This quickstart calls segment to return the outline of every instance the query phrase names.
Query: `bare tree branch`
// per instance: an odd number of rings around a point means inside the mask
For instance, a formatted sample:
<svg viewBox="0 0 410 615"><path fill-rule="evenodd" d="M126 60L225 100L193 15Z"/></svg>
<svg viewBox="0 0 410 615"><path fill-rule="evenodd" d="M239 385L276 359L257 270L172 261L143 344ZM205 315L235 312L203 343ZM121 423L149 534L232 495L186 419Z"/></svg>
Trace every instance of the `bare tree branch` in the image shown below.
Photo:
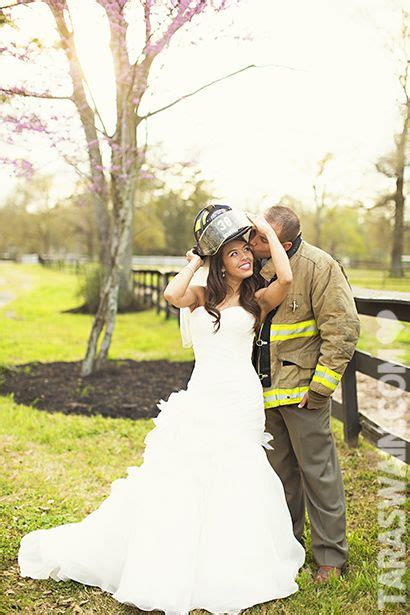
<svg viewBox="0 0 410 615"><path fill-rule="evenodd" d="M26 0L23 2L17 2L9 5L3 6L0 7L0 11L7 9L13 8L19 6L26 6L31 3L33 3L36 1L34 0Z"/></svg>
<svg viewBox="0 0 410 615"><path fill-rule="evenodd" d="M202 86L194 91L189 93L182 96L170 103L154 111L150 112L143 116L138 116L140 121L147 119L161 112L170 108L175 105L181 101L193 96L217 83L237 75L249 69L254 68L267 68L271 67L280 68L286 68L290 70L304 70L302 69L297 69L289 66L272 64L260 65L251 64L238 70L212 81Z"/></svg>
<svg viewBox="0 0 410 615"><path fill-rule="evenodd" d="M102 127L102 131L95 126L95 128L105 136L108 137L109 135L101 115L97 107L95 99L92 90L84 73L82 73L83 81L87 88L94 108L93 110L98 118ZM70 21L71 26L74 32L74 26L72 16L69 8L67 5L67 11Z"/></svg>
<svg viewBox="0 0 410 615"><path fill-rule="evenodd" d="M388 205L394 203L395 195L395 193L387 193L389 194L382 195L378 198L374 205L367 209L372 210L378 208L384 208Z"/></svg>
<svg viewBox="0 0 410 615"><path fill-rule="evenodd" d="M110 220L107 206L109 195L107 180L103 172L102 156L95 123L96 113L87 100L83 70L76 51L74 36L74 30L70 31L67 25L64 12L67 8L67 0L61 0L57 3L52 0L44 0L48 6L54 18L57 31L59 35L62 47L68 62L69 69L73 90L72 99L77 109L84 130L90 167L90 171L93 181L93 188L96 217L101 248L100 259L106 264L110 258L108 249L110 232Z"/></svg>
<svg viewBox="0 0 410 615"><path fill-rule="evenodd" d="M72 96L65 96L53 95L45 92L41 93L29 92L22 90L18 88L9 89L0 87L0 92L1 92L7 95L14 96L31 97L44 99L61 100L68 100L73 101Z"/></svg>

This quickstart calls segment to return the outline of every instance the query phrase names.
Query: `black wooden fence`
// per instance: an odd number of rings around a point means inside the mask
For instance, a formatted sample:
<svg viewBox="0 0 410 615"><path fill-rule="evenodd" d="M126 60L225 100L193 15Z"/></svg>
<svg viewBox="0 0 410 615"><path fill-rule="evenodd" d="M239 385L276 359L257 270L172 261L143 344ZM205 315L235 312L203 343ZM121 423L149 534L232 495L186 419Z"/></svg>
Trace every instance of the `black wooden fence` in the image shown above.
<svg viewBox="0 0 410 615"><path fill-rule="evenodd" d="M165 300L163 296L163 291L171 278L176 275L178 271L172 271L162 272L158 270L140 269L134 269L134 288L137 297L142 304L151 307L155 307L158 315L164 311L166 319L173 317L179 318L179 309L169 305Z"/></svg>
<svg viewBox="0 0 410 615"><path fill-rule="evenodd" d="M409 464L410 442L402 437L389 432L360 412L358 404L356 380L356 373L360 372L370 377L376 381L382 377L389 385L401 389L403 394L410 391L410 368L395 362L384 361L364 352L357 350L347 368L341 382L342 388L342 403L332 400L332 415L343 422L344 428L344 437L349 446L357 446L359 432L377 447ZM149 307L156 308L158 314L163 312L166 318L174 317L178 318L179 310L166 302L163 297L163 291L168 282L177 272L173 271L163 272L158 270L134 269L135 291L141 302ZM359 314L395 319L406 322L410 322L410 302L403 299L393 299L371 298L356 296L355 300Z"/></svg>

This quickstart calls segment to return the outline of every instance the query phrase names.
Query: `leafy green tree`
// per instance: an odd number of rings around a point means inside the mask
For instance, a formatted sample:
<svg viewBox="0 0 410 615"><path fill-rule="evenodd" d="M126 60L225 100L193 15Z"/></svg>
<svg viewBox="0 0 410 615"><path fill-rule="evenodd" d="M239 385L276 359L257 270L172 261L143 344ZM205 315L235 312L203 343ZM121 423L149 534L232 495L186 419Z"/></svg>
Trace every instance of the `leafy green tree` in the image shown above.
<svg viewBox="0 0 410 615"><path fill-rule="evenodd" d="M166 234L164 224L153 206L149 204L136 209L134 215L134 231L133 240L135 253L143 255L150 254L161 254L166 253Z"/></svg>
<svg viewBox="0 0 410 615"><path fill-rule="evenodd" d="M360 220L361 213L359 209L346 206L335 205L327 208L324 214L322 224L322 245L323 249L330 253L336 258L348 257L354 259L362 259L366 257L367 251L365 230Z"/></svg>

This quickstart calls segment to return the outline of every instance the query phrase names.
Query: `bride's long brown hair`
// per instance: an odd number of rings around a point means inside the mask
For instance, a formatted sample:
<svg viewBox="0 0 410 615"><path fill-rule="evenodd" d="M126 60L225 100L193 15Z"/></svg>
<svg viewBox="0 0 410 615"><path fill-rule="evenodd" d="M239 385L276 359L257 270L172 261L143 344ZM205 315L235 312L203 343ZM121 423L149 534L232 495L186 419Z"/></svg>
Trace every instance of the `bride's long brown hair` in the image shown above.
<svg viewBox="0 0 410 615"><path fill-rule="evenodd" d="M214 322L215 326L215 333L219 330L220 324L221 312L216 306L221 304L227 295L228 289L226 278L222 276L223 260L223 247L209 259L209 271L207 279L207 284L205 288L205 301L204 308L215 318ZM239 304L255 317L255 321L254 328L256 334L259 330L261 322L261 311L255 297L255 293L261 286L260 279L254 268L252 276L246 278L241 282L240 289ZM241 239L245 244L247 242Z"/></svg>

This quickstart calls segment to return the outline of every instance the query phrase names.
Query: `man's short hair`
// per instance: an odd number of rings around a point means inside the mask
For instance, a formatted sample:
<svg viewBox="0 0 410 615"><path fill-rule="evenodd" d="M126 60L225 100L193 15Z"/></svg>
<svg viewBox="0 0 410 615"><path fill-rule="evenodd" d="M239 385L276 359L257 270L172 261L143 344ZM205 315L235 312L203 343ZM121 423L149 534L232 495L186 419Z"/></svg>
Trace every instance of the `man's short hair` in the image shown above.
<svg viewBox="0 0 410 615"><path fill-rule="evenodd" d="M296 213L288 207L278 205L276 206L271 206L263 212L266 219L270 224L276 224L279 228L279 238L282 243L294 241L300 232L300 220Z"/></svg>

